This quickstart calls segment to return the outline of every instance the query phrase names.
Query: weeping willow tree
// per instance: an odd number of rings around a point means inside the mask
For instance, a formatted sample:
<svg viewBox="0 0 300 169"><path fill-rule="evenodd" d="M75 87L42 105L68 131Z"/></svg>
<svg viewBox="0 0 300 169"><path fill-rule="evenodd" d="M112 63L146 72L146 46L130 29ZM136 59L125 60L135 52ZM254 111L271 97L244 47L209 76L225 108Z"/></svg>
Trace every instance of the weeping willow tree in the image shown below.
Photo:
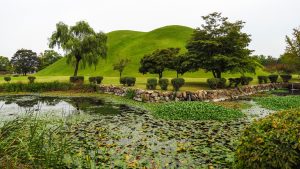
<svg viewBox="0 0 300 169"><path fill-rule="evenodd" d="M106 47L107 40L107 36L102 32L97 33L90 27L88 23L84 21L81 21L70 27L62 22L56 23L56 29L53 33L49 39L49 48L53 48L56 46L63 49L66 53L67 63L75 66L74 76L77 76L78 72L79 65L81 62L84 69L87 65L90 67L94 65L96 68L100 58L106 58L107 54L107 45Z"/></svg>

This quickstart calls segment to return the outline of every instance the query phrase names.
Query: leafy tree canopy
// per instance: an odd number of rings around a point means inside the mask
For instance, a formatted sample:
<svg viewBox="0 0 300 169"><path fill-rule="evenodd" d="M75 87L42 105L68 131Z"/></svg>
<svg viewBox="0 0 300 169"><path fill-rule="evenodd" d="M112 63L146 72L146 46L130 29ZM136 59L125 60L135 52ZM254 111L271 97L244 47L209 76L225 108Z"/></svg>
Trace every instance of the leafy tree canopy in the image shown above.
<svg viewBox="0 0 300 169"><path fill-rule="evenodd" d="M10 62L8 58L3 56L0 56L0 71L2 72L6 72L10 71L11 67L11 66Z"/></svg>
<svg viewBox="0 0 300 169"><path fill-rule="evenodd" d="M82 21L75 23L75 25L70 27L62 22L59 22L56 26L56 30L49 39L50 43L48 47L53 48L56 46L61 47L66 53L67 63L71 63L75 65L74 76L77 76L78 72L79 64L81 61L84 69L86 65L90 66L94 65L95 67L98 63L100 58L106 58L107 52L107 45L106 47L107 40L107 36L102 32L97 33L91 28L87 22Z"/></svg>
<svg viewBox="0 0 300 169"><path fill-rule="evenodd" d="M181 48L168 48L166 49L160 49L156 50L152 53L151 54L147 54L141 59L140 64L139 72L144 74L148 73L153 74L158 74L161 79L163 75L163 71L171 64L172 64L172 59L179 53L180 49Z"/></svg>
<svg viewBox="0 0 300 169"><path fill-rule="evenodd" d="M15 72L20 74L27 75L27 73L31 73L37 70L37 69L39 65L39 60L36 53L31 50L23 49L19 49L14 55L11 60L11 63Z"/></svg>
<svg viewBox="0 0 300 169"><path fill-rule="evenodd" d="M195 71L198 69L193 69L196 67L195 62L196 64L196 60L192 57L191 57L186 54L182 54L180 55L175 56L171 59L171 63L167 65L168 68L177 72L177 79L179 74L182 75L189 71Z"/></svg>
<svg viewBox="0 0 300 169"><path fill-rule="evenodd" d="M186 47L190 56L194 57L197 61L197 67L205 69L207 71L211 71L216 78L221 78L221 73L236 70L243 63L244 65L244 60L250 60L250 55L252 51L247 48L251 40L249 35L241 31L244 25L244 21L229 22L227 17L221 17L221 13L213 13L202 17L205 22L200 28L196 28L193 34Z"/></svg>
<svg viewBox="0 0 300 169"><path fill-rule="evenodd" d="M129 64L130 60L126 58L127 59L120 59L117 63L113 64L113 70L115 70L119 71L120 75L120 77L121 77L124 70L127 65Z"/></svg>
<svg viewBox="0 0 300 169"><path fill-rule="evenodd" d="M39 55L40 64L39 69L40 70L41 70L52 64L58 60L62 58L62 56L60 54L53 50L45 50L44 52Z"/></svg>

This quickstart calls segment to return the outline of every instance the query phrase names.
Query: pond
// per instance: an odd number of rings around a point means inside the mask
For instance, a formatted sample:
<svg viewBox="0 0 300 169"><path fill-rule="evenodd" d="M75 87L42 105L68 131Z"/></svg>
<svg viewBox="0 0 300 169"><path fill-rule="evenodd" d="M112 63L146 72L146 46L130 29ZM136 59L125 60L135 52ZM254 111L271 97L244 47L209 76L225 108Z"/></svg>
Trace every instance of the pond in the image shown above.
<svg viewBox="0 0 300 169"><path fill-rule="evenodd" d="M103 99L91 97L51 97L47 96L27 95L19 95L17 96L0 96L0 119L3 120L15 118L17 116L18 116L30 113L41 115L53 115L67 117L67 116L81 114L86 113L95 115L108 116L112 116L123 113L130 110L131 108L123 104L115 104L111 102L106 101Z"/></svg>

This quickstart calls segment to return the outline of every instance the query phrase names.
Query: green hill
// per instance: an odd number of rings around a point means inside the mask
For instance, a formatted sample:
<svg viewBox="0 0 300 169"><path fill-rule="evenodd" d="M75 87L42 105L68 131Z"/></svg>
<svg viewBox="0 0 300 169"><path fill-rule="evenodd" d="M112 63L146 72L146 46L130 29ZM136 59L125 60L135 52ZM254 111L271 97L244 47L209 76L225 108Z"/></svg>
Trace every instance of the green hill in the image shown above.
<svg viewBox="0 0 300 169"><path fill-rule="evenodd" d="M139 77L140 76L145 76L138 72L139 64L140 59L144 56L144 54L150 53L157 49L161 49L171 47L177 47L181 48L181 52L186 52L185 46L187 41L190 37L194 29L184 26L172 25L159 28L149 32L140 32L136 31L124 30L115 31L108 33L108 55L106 60L101 60L96 68L92 67L84 69L79 69L79 75L91 76L92 75L98 75L114 77L118 77L118 72L112 69L112 65L117 62L121 58L129 58L131 61L128 67L124 71L124 75ZM66 64L66 59L64 58L60 60L41 71L36 74L39 76L51 76L55 75L64 76L68 76L72 75L74 70L72 66ZM212 77L211 73L205 73L202 71L198 72L192 73L187 73L184 77ZM175 72L167 71L164 74L164 76L171 77L175 77ZM155 75L146 75L149 76L157 76Z"/></svg>

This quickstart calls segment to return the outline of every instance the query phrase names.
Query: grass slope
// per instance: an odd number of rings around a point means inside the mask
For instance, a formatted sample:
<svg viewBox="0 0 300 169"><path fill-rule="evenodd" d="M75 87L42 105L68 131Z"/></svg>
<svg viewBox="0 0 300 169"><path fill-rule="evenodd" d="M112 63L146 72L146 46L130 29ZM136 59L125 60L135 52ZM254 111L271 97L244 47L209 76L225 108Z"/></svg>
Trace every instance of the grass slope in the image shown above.
<svg viewBox="0 0 300 169"><path fill-rule="evenodd" d="M106 60L101 60L96 68L94 67L79 70L79 75L91 76L96 75L101 75L107 77L118 77L118 72L113 70L112 69L112 65L117 62L121 58L129 58L131 62L127 68L125 68L124 73L125 76L133 76L137 77L148 76L158 76L156 75L143 75L138 72L139 64L140 59L146 54L152 52L157 49L161 49L171 47L177 47L181 48L181 52L186 52L185 46L193 31L193 29L188 27L175 25L159 28L149 32L142 32L126 30L115 31L108 33L108 55ZM68 76L72 75L74 70L72 66L66 64L66 59L64 58L44 69L36 74L38 76ZM203 70L198 72L191 73L187 73L183 76L188 77L207 78L212 77L212 73L205 73ZM175 72L171 71L166 71L163 76L170 77L174 77L176 76ZM235 75L224 74L224 77L231 77ZM262 71L258 70L257 74L266 74Z"/></svg>

